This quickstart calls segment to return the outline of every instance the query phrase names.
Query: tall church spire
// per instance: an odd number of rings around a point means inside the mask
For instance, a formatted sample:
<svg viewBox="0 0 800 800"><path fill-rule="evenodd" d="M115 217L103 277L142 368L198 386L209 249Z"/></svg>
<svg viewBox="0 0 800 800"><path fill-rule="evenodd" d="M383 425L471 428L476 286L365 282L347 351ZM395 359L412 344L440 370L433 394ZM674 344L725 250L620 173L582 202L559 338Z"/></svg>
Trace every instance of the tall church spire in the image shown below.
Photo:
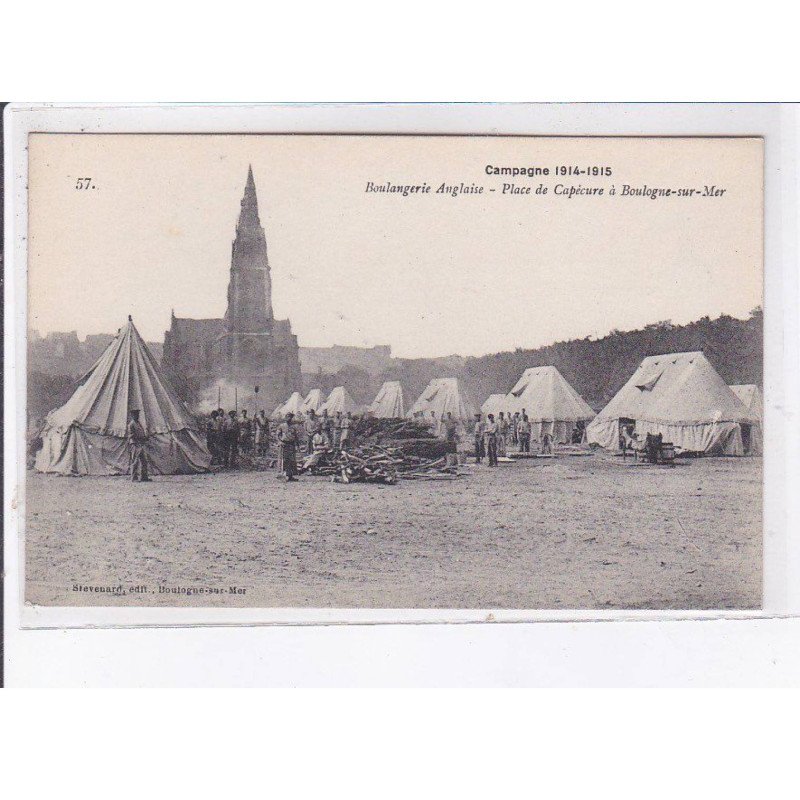
<svg viewBox="0 0 800 800"><path fill-rule="evenodd" d="M241 201L241 207L239 219L237 226L237 232L240 227L244 226L256 228L260 226L257 198L252 166L250 164L249 168L243 197Z"/></svg>
<svg viewBox="0 0 800 800"><path fill-rule="evenodd" d="M239 333L252 332L265 332L271 324L273 317L271 298L271 280L264 231L260 224L256 188L251 165L248 172L232 249L230 280L228 291L228 305L224 323L226 331Z"/></svg>

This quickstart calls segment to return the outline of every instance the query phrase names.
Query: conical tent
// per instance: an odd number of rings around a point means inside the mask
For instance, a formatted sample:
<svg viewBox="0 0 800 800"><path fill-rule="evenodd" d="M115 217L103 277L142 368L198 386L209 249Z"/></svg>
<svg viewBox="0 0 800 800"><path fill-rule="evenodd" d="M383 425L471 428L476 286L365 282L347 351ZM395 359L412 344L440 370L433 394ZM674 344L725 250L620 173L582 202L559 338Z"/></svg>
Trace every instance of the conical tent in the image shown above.
<svg viewBox="0 0 800 800"><path fill-rule="evenodd" d="M752 424L752 416L702 353L702 351L659 355L645 358L634 374L587 428L588 441L608 449L618 449L621 425L634 424L637 436L643 440L647 433L662 434L664 441L673 443L678 451L712 454L744 455L741 424Z"/></svg>
<svg viewBox="0 0 800 800"><path fill-rule="evenodd" d="M509 413L510 405L508 395L497 393L489 396L484 402L481 407L481 414L484 416L491 414L497 419L499 412Z"/></svg>
<svg viewBox="0 0 800 800"><path fill-rule="evenodd" d="M360 412L361 408L353 399L344 386L338 386L333 389L324 404L320 407L319 412L327 411L329 416L335 416L339 411L343 414L350 412L351 414Z"/></svg>
<svg viewBox="0 0 800 800"><path fill-rule="evenodd" d="M552 434L555 442L566 443L571 441L573 432L579 422L587 422L595 417L595 412L583 399L554 366L540 366L526 369L520 379L508 395L511 412L526 413L532 424L532 438L539 441L545 432Z"/></svg>
<svg viewBox="0 0 800 800"><path fill-rule="evenodd" d="M297 416L300 414L300 409L303 403L303 399L299 392L295 391L285 402L277 407L273 412L271 416L275 419L284 417L287 413L291 413Z"/></svg>
<svg viewBox="0 0 800 800"><path fill-rule="evenodd" d="M368 413L375 417L382 418L401 418L405 416L404 405L404 399L402 387L399 381L386 381L381 387L372 403L368 409Z"/></svg>
<svg viewBox="0 0 800 800"><path fill-rule="evenodd" d="M323 397L320 389L312 389L303 401L299 411L300 414L305 415L312 410L316 413L320 410L323 403Z"/></svg>
<svg viewBox="0 0 800 800"><path fill-rule="evenodd" d="M463 423L469 422L474 418L475 408L470 399L462 387L459 380L455 378L441 378L432 380L408 412L407 417L420 418L426 420L435 420L438 424L445 414L452 413L453 417Z"/></svg>
<svg viewBox="0 0 800 800"><path fill-rule="evenodd" d="M69 401L49 414L42 432L43 446L36 457L35 468L42 472L76 475L114 475L130 473L130 447L125 437L131 409L138 409L140 422L148 437L145 448L151 470L157 474L179 474L203 472L210 466L211 458L203 439L186 407L166 382L157 363L130 319L89 372L83 377Z"/></svg>
<svg viewBox="0 0 800 800"><path fill-rule="evenodd" d="M761 455L763 451L763 402L761 393L757 385L751 384L731 385L731 389L748 410L753 418L750 432L749 443L745 442L745 452L754 455ZM743 440L747 439L746 428L743 428Z"/></svg>

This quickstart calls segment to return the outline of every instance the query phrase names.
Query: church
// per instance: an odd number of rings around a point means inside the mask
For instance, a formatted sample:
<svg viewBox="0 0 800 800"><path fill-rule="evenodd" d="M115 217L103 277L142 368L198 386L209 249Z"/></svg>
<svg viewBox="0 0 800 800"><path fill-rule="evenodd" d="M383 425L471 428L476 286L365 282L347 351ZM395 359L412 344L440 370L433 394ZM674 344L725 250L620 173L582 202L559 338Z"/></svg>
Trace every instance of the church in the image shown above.
<svg viewBox="0 0 800 800"><path fill-rule="evenodd" d="M273 317L271 279L264 228L260 224L254 176L250 166L248 173L232 248L226 312L223 319L198 319L178 318L172 312L170 329L165 333L162 364L189 399L195 399L204 391L220 385L237 387L239 402L253 400L255 387L259 387L257 404L268 411L302 386L298 344L289 320L277 320ZM234 399L225 396L222 404L231 407Z"/></svg>

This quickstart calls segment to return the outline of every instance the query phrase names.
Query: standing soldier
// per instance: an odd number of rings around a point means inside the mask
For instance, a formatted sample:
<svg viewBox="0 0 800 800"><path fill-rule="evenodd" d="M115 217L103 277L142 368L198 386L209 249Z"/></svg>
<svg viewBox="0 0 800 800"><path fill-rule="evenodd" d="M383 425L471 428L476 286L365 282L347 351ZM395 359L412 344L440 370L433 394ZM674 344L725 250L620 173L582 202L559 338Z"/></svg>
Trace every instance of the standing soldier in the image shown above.
<svg viewBox="0 0 800 800"><path fill-rule="evenodd" d="M519 411L515 412L511 421L511 437L514 444L517 445L519 444L519 426L521 419Z"/></svg>
<svg viewBox="0 0 800 800"><path fill-rule="evenodd" d="M497 427L497 454L504 457L507 455L506 444L508 432L508 421L505 417L502 411L499 414L499 418L496 423Z"/></svg>
<svg viewBox="0 0 800 800"><path fill-rule="evenodd" d="M217 411L217 416L215 422L215 443L217 451L217 463L220 464L224 463L225 448L224 433L225 412L221 407Z"/></svg>
<svg viewBox="0 0 800 800"><path fill-rule="evenodd" d="M550 430L551 429L543 427L540 455L553 455L553 435Z"/></svg>
<svg viewBox="0 0 800 800"><path fill-rule="evenodd" d="M349 445L353 423L351 412L348 411L342 419L341 424L340 449L344 452Z"/></svg>
<svg viewBox="0 0 800 800"><path fill-rule="evenodd" d="M342 423L343 421L341 412L337 410L334 422L334 444L333 442L334 449L338 451L341 447L341 443Z"/></svg>
<svg viewBox="0 0 800 800"><path fill-rule="evenodd" d="M259 457L263 457L267 451L269 432L269 424L263 408L254 419L254 433L256 453Z"/></svg>
<svg viewBox="0 0 800 800"><path fill-rule="evenodd" d="M495 420L493 414L489 414L487 423L484 431L486 442L486 450L488 458L488 466L493 467L498 465L497 445L498 441L498 424Z"/></svg>
<svg viewBox="0 0 800 800"><path fill-rule="evenodd" d="M235 410L231 410L225 419L223 425L223 430L224 466L233 468L237 467L238 446L239 434L239 424Z"/></svg>
<svg viewBox="0 0 800 800"><path fill-rule="evenodd" d="M518 429L519 448L520 452L530 453L531 432L532 428L530 421L526 413L523 412L522 416L519 422Z"/></svg>
<svg viewBox="0 0 800 800"><path fill-rule="evenodd" d="M484 434L484 424L481 419L481 415L476 412L473 433L474 437L475 455L476 463L481 463L482 459L485 455Z"/></svg>
<svg viewBox="0 0 800 800"><path fill-rule="evenodd" d="M242 453L249 454L251 450L252 436L252 422L248 417L247 410L243 408L241 415L239 439Z"/></svg>
<svg viewBox="0 0 800 800"><path fill-rule="evenodd" d="M278 477L285 476L287 482L296 480L295 476L297 472L296 454L297 432L293 422L294 415L290 412L286 414L285 421L279 425L277 436L279 444Z"/></svg>
<svg viewBox="0 0 800 800"><path fill-rule="evenodd" d="M206 423L206 436L207 448L211 455L211 465L219 463L217 443L217 436L216 423L218 414L216 410L213 410L210 417Z"/></svg>
<svg viewBox="0 0 800 800"><path fill-rule="evenodd" d="M319 422L316 416L314 409L310 409L304 423L304 428L306 448L306 455L309 456L313 453L313 437L320 427Z"/></svg>
<svg viewBox="0 0 800 800"><path fill-rule="evenodd" d="M455 419L453 419L451 412L447 412L442 424L445 442L446 442L446 466L450 466L457 463L457 424Z"/></svg>
<svg viewBox="0 0 800 800"><path fill-rule="evenodd" d="M131 409L126 432L129 446L132 481L149 482L147 457L146 450L147 435L139 420L139 409Z"/></svg>
<svg viewBox="0 0 800 800"><path fill-rule="evenodd" d="M320 423L321 431L327 439L328 447L333 447L334 443L333 430L333 421L330 417L327 409L323 409Z"/></svg>

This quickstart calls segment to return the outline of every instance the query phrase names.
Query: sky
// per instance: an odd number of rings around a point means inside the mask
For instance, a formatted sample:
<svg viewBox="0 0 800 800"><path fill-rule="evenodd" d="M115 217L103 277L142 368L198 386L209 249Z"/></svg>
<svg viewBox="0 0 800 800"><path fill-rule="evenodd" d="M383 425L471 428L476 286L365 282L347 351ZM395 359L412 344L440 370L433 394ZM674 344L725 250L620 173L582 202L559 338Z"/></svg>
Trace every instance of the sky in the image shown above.
<svg viewBox="0 0 800 800"><path fill-rule="evenodd" d="M248 166L252 163L271 269L275 315L289 320L301 346L390 344L395 357L465 356L546 345L559 340L597 336L670 318L676 324L725 313L742 318L763 301L762 141L755 139L726 139L391 136L32 134L29 143L29 327L45 332L77 330L78 334L115 332L130 315L147 341L162 341L173 308L178 317L223 317L225 310L231 248ZM714 188L712 196L664 197L622 196L623 187ZM367 184L429 185L429 192L408 194L365 191ZM487 175L486 166L548 168L550 175ZM609 168L612 175L554 175L558 166ZM604 195L556 195L557 187L604 188ZM442 184L483 187L483 193L436 193ZM78 178L90 178L89 189L77 189ZM503 193L504 183L524 191Z"/></svg>

